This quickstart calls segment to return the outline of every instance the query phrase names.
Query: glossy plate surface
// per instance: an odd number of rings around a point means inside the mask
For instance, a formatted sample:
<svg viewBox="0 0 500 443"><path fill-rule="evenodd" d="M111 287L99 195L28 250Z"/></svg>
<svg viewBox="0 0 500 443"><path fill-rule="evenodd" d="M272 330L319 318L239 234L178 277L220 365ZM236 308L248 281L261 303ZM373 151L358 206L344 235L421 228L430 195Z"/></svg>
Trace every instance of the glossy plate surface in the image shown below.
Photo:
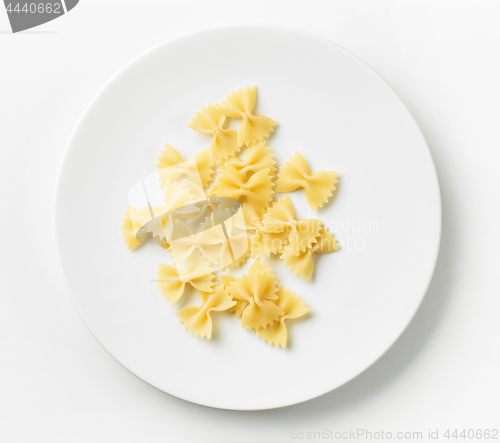
<svg viewBox="0 0 500 443"><path fill-rule="evenodd" d="M288 28L253 25L210 29L184 35L157 46L122 69L93 100L76 127L63 162L56 197L56 228L61 264L74 303L91 332L113 357L143 380L165 392L188 401L217 408L247 410L282 407L315 398L343 384L370 366L394 343L412 319L425 294L433 272L439 248L441 213L439 187L431 155L416 123L394 91L366 64L339 46L318 37ZM275 119L280 125L268 142L280 166L297 149L307 158L312 170L328 169L340 172L338 192L326 208L315 214L307 206L302 191L290 194L299 218L321 218L341 242L343 249L316 259L315 276L311 282L299 279L278 260L269 260L281 284L297 292L312 309L307 319L290 323L290 348L273 348L251 332L241 329L237 316L214 313L214 340L202 340L187 333L175 313L181 307L198 302L194 293L172 308L161 296L154 281L157 261L170 262L169 253L157 245L146 245L135 251L128 251L118 230L131 185L151 173L164 143L171 144L186 157L209 146L210 138L185 126L200 107L221 100L234 89L250 85L258 85L257 112Z"/></svg>

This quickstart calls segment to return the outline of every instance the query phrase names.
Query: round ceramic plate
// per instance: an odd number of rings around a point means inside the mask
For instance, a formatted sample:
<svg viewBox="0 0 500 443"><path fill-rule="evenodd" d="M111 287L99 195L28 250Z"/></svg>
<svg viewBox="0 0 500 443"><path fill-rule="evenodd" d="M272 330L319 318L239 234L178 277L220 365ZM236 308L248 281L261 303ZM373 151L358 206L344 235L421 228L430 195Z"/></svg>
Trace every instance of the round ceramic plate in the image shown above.
<svg viewBox="0 0 500 443"><path fill-rule="evenodd" d="M313 35L287 28L255 25L209 29L184 35L161 44L127 65L103 88L84 113L73 134L62 165L56 199L56 229L62 268L76 307L94 336L115 359L144 381L169 394L197 404L226 409L251 410L282 407L309 400L339 387L373 364L398 339L418 309L433 274L439 246L441 222L440 192L432 158L417 124L394 91L365 63L335 44ZM266 260L282 285L296 291L312 310L304 319L289 322L289 347L277 349L242 327L234 314L215 312L213 340L203 340L188 333L175 314L178 308L199 303L196 294L189 294L174 307L165 302L155 284L157 262L171 262L169 252L152 243L128 252L119 228L130 186L155 171L156 158L166 142L172 145L186 157L210 145L211 137L186 127L190 119L202 106L219 101L233 90L247 86L258 86L257 111L280 123L268 142L280 166L297 149L304 155L313 171L326 169L340 172L338 189L333 199L320 212L312 213L300 191L290 193L298 218L319 217L333 231L343 248L315 259L315 277L310 281L299 279L278 258ZM248 269L250 259L236 274Z"/></svg>

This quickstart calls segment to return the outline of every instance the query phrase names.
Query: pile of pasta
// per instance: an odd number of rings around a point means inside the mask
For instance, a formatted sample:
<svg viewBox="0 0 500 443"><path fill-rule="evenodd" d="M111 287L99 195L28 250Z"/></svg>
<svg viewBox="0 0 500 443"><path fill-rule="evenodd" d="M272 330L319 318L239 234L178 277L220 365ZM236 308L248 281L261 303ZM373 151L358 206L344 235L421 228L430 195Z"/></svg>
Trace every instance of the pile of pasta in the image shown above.
<svg viewBox="0 0 500 443"><path fill-rule="evenodd" d="M170 145L166 144L156 164L159 184L163 189L165 206L157 209L160 214L184 208L203 197L230 197L239 201L243 217L230 223L230 228L245 232L239 244L242 248L237 257L229 250L233 259L230 265L222 267L222 271L239 266L251 257L254 261L246 273L239 278L223 272L217 277L209 263L222 257L222 241L215 235L202 239L206 247L193 241L183 243L183 251L174 255L175 265L158 263L157 282L162 295L173 305L184 295L187 284L198 291L202 304L181 309L177 313L185 328L196 336L208 339L212 338L212 312L229 310L241 318L241 326L254 332L268 343L285 348L287 344L287 320L304 316L310 309L301 298L292 291L279 285L271 268L262 259L277 254L294 274L308 280L312 279L314 268L313 255L332 252L340 248L334 236L319 219L297 219L290 196L274 199L274 193L288 193L302 188L306 201L315 213L333 197L338 173L331 171L311 171L305 158L297 151L284 164L278 173L274 156L265 140L278 124L268 117L253 113L257 97L257 87L236 90L219 103L202 108L188 123L188 127L212 137L210 147L193 155L188 161L195 162L202 183L185 179L180 187L174 185L170 167L185 164L182 155ZM122 220L122 234L130 250L142 243L141 235L150 235L164 248L172 250L165 232L165 219L155 217L151 208L134 208L129 205ZM213 221L214 214L228 213L229 208L215 208L213 202L207 211ZM228 118L241 120L237 130L225 127ZM215 171L219 177L213 179Z"/></svg>

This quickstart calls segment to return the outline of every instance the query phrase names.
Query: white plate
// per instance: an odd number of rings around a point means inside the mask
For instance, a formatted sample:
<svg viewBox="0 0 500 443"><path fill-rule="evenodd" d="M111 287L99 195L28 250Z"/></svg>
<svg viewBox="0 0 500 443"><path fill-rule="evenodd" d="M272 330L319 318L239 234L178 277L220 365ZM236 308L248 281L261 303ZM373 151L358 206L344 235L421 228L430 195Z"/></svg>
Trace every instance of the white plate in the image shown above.
<svg viewBox="0 0 500 443"><path fill-rule="evenodd" d="M62 165L56 199L56 228L62 267L75 304L87 326L106 350L131 372L162 391L194 403L223 409L251 410L287 406L317 397L342 385L370 366L395 342L414 316L430 282L438 253L441 224L440 193L432 158L419 128L397 95L372 69L344 49L316 36L288 28L253 25L210 29L184 35L157 46L122 69L95 98L76 127ZM318 258L313 282L302 281L277 260L270 260L280 282L303 297L312 310L307 319L290 323L290 348L273 348L247 330L242 330L235 315L215 314L215 339L207 341L188 334L175 314L178 308L165 303L154 282L157 261L169 262L169 253L155 245L147 245L135 251L128 251L120 236L119 222L127 202L127 191L136 181L155 171L156 158L166 141L186 155L209 146L210 137L191 130L185 125L200 107L224 98L233 88L258 85L258 111L280 123L269 142L280 165L297 149L304 155L313 170L328 169L340 171L339 189L334 199L316 215L309 209L301 192L290 193L299 217L320 217L332 229L343 246L341 250ZM179 305L197 302L192 296Z"/></svg>

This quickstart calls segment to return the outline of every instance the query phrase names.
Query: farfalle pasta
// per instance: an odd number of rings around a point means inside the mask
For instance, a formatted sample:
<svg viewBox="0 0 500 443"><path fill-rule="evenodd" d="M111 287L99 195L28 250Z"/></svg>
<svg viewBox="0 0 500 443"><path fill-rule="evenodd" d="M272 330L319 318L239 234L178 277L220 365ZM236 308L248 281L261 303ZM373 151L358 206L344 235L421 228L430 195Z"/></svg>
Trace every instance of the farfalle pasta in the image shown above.
<svg viewBox="0 0 500 443"><path fill-rule="evenodd" d="M126 212L125 210L124 216L121 220L122 224L121 226L122 234L121 234L128 246L128 250L135 248L143 243L147 235L146 227L144 227L140 212L133 207L129 205ZM166 239L161 239L157 236L152 239L159 245L168 250L170 246Z"/></svg>
<svg viewBox="0 0 500 443"><path fill-rule="evenodd" d="M124 214L124 216L121 220L122 224L121 226L122 234L121 234L128 246L129 250L134 248L141 244L141 241L137 237L136 233L142 228L143 224L140 215L136 209L128 204L127 210Z"/></svg>
<svg viewBox="0 0 500 443"><path fill-rule="evenodd" d="M189 332L201 338L211 339L212 333L212 322L211 313L217 311L224 311L233 307L236 303L228 293L222 284L217 284L212 292L199 292L202 303L200 306L183 308L177 312L177 316L179 316L181 321Z"/></svg>
<svg viewBox="0 0 500 443"><path fill-rule="evenodd" d="M230 263L226 266L222 266L222 271L230 270L239 267L247 261L251 254L250 244L250 240L245 237L246 246L243 245L243 239L240 245L240 249L244 249L243 253L239 252L238 254L233 255L240 258L233 258ZM230 244L233 243L231 239ZM233 250L234 252L234 247Z"/></svg>
<svg viewBox="0 0 500 443"><path fill-rule="evenodd" d="M287 288L279 286L276 295L277 295L276 304L282 311L283 313L277 321L265 328L256 329L256 334L271 344L285 348L287 344L288 334L287 327L284 320L298 318L310 311L310 308L305 306L305 302L301 300L301 298Z"/></svg>
<svg viewBox="0 0 500 443"><path fill-rule="evenodd" d="M229 269L237 268L244 264L251 254L251 241L248 237L247 232L236 227L234 221L230 221L229 223L226 223L228 237L227 240L228 251L231 259L229 263L225 262L222 267L222 271ZM225 257L221 257L222 260Z"/></svg>
<svg viewBox="0 0 500 443"><path fill-rule="evenodd" d="M252 112L255 106L257 98L257 89L254 85L252 88L247 87L243 89L241 88L226 96L226 100L222 101L220 105L216 107L217 111L229 117L242 119L238 131L237 136L238 146L247 145L261 141L273 131L273 127L278 125L275 121L265 116L253 114Z"/></svg>
<svg viewBox="0 0 500 443"><path fill-rule="evenodd" d="M229 294L237 301L236 313L241 319L242 328L257 329L266 327L281 316L284 312L275 304L277 287L277 283L275 279L275 274L271 274L271 269L266 267L261 263L258 257L249 269L248 273L232 282L227 289Z"/></svg>
<svg viewBox="0 0 500 443"><path fill-rule="evenodd" d="M274 166L276 162L274 159L274 155L270 152L270 148L265 145L265 142L262 141L248 147L246 151L245 161L235 156L230 156L225 164L233 166L237 170L245 176L248 173L255 173L265 169L269 169L269 173L274 177L276 169Z"/></svg>
<svg viewBox="0 0 500 443"><path fill-rule="evenodd" d="M179 238L171 239L171 249L173 253L174 261L177 265L182 262L197 252L205 259L212 264L216 265L220 263L221 250L226 240L222 229L220 226L213 229L205 230L196 233L192 233L188 226L176 222L175 226L176 234Z"/></svg>
<svg viewBox="0 0 500 443"><path fill-rule="evenodd" d="M244 174L237 170L232 165L227 164L213 189L213 195L220 196L231 197L237 199L245 197L250 205L257 211L263 213L272 200L273 187L272 177L268 168L251 175L247 180Z"/></svg>
<svg viewBox="0 0 500 443"><path fill-rule="evenodd" d="M243 221L236 225L238 228L253 232L254 233L250 241L250 249L251 257L254 258L258 255L260 255L262 232L262 227L263 227L261 218L262 214L255 210L252 206L247 203L243 203L242 207Z"/></svg>
<svg viewBox="0 0 500 443"><path fill-rule="evenodd" d="M313 254L317 253L322 254L332 252L340 248L333 234L324 227L321 227L320 234L315 243L309 248L296 254L293 248L285 247L281 258L285 260L285 263L296 276L298 274L301 278L305 278L309 281L312 276L314 268Z"/></svg>
<svg viewBox="0 0 500 443"><path fill-rule="evenodd" d="M158 285L157 287L161 290L161 294L173 305L180 299L184 292L186 284L187 284L200 291L209 293L213 292L214 280L215 276L211 272L212 270L208 264L197 257L196 259L188 260L185 268L182 272L176 267L162 263L158 263L157 279Z"/></svg>
<svg viewBox="0 0 500 443"><path fill-rule="evenodd" d="M238 227L254 233L250 239L250 254L252 258L265 255L269 257L272 254L281 253L283 249L288 243L288 233L274 233L264 232L263 229L262 214L255 210L252 206L245 202L242 206L242 211L244 218L244 222L240 223Z"/></svg>
<svg viewBox="0 0 500 443"><path fill-rule="evenodd" d="M303 187L306 200L313 211L317 212L318 208L322 208L324 203L333 195L332 191L336 189L334 185L337 181L338 172L328 171L317 171L312 174L306 161L297 150L294 155L284 165L278 174L278 179L276 185L276 192L291 192Z"/></svg>
<svg viewBox="0 0 500 443"><path fill-rule="evenodd" d="M197 152L187 160L169 144L165 144L156 164L156 171L135 183L129 191L129 203L121 221L121 232L128 249L135 249L150 238L171 252L170 263L158 262L156 282L161 293L171 305L177 303L188 287L198 292L202 304L181 308L176 314L187 331L202 339L210 339L214 336L212 313L227 310L240 318L242 328L253 331L264 341L276 347L287 348L290 320L304 316L310 309L303 300L290 289L279 284L273 271L263 260L277 254L293 274L311 281L314 270L313 255L337 251L340 247L332 233L316 218L297 219L290 196L273 201L273 192L290 192L303 187L307 202L315 213L332 197L338 173L330 171L311 172L307 162L298 151L283 165L278 174L274 154L264 140L278 123L266 116L253 114L257 98L257 87L238 88L218 103L208 105L197 112L187 125L194 130L211 136L211 145ZM253 260L248 271L239 277L225 273L244 264L250 256ZM241 119L237 131L225 126L228 119ZM216 172L217 179L212 188L212 178Z"/></svg>
<svg viewBox="0 0 500 443"><path fill-rule="evenodd" d="M224 129L223 127L226 117L225 115L217 111L216 107L208 104L207 108L202 108L200 112L196 112L195 116L191 120L188 126L198 132L210 134L212 137L212 142L210 148L210 153L212 162L219 162L225 159L239 150L238 135L236 131L232 129Z"/></svg>
<svg viewBox="0 0 500 443"><path fill-rule="evenodd" d="M171 228L169 225L173 220L167 215L174 210L187 207L191 204L195 202L195 198L186 187L173 183L168 180L165 183L163 192L165 204L163 207L152 207L141 209L141 217L148 233L152 233L156 237L162 239L166 238L167 234Z"/></svg>
<svg viewBox="0 0 500 443"><path fill-rule="evenodd" d="M272 206L264 216L263 223L263 231L267 233L282 235L282 237L276 239L280 244L278 249L281 253L286 244L285 242L286 234L288 234L287 242L292 250L296 254L309 248L315 241L319 234L322 224L320 220L312 219L296 220L293 205L290 198L287 196L283 199L281 199Z"/></svg>
<svg viewBox="0 0 500 443"><path fill-rule="evenodd" d="M171 167L185 162L180 153L174 148L168 144L165 144L164 148L161 152L160 156L157 158L158 162L156 163L157 171L161 185L164 186L166 180L170 178L167 172ZM197 168L202 182L203 187L207 187L212 179L214 165L211 159L209 147L194 154L190 159L192 159L196 161Z"/></svg>

